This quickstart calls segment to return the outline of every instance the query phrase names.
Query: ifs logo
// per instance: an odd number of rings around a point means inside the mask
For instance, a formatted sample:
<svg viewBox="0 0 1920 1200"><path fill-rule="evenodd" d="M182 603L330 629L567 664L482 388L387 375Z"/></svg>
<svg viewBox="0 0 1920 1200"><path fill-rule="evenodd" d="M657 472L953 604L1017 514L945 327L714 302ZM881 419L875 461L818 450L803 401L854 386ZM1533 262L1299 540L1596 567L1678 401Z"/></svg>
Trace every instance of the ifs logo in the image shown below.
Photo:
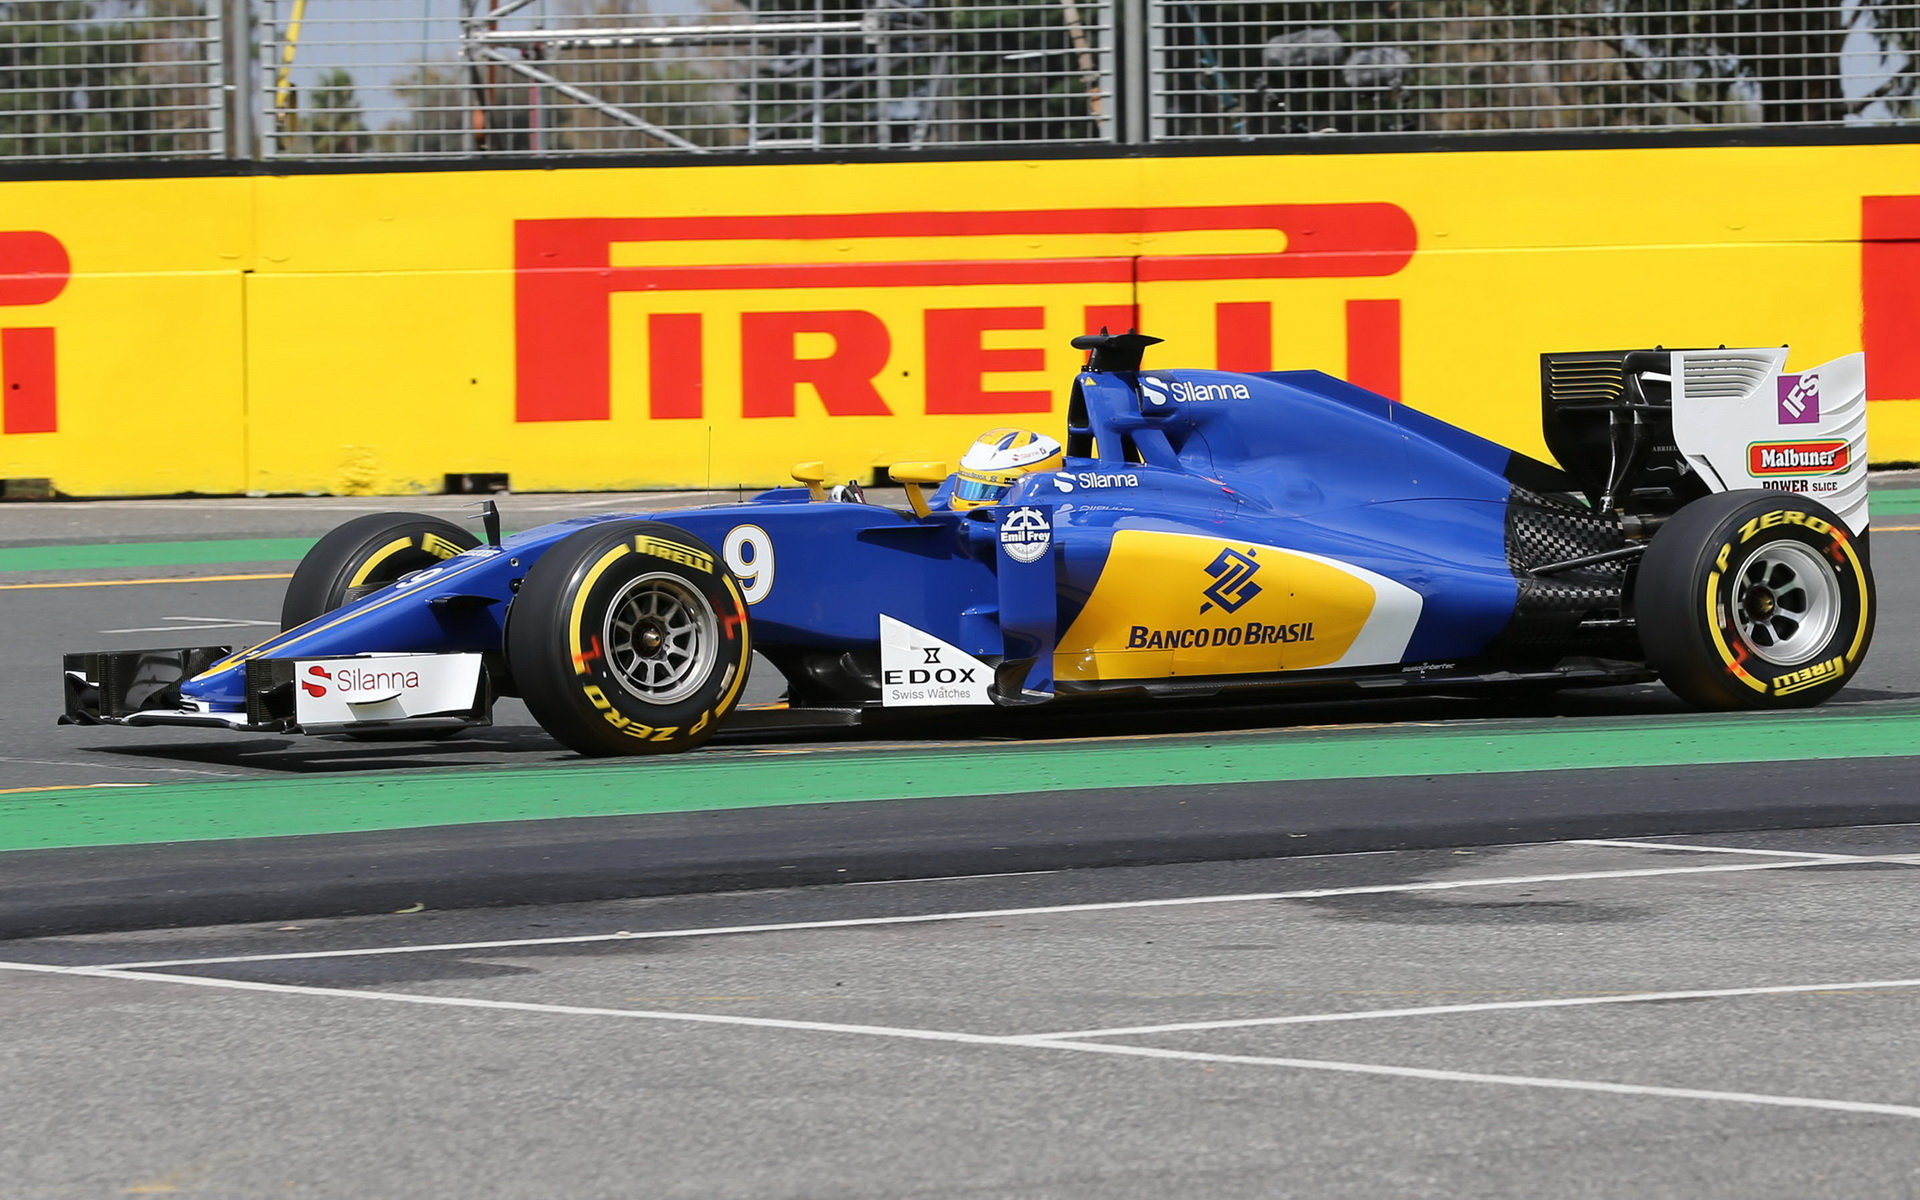
<svg viewBox="0 0 1920 1200"><path fill-rule="evenodd" d="M1817 373L1808 373L1801 375L1783 375L1777 378L1778 403L1777 420L1779 424L1817 424L1821 419L1819 378Z"/></svg>
<svg viewBox="0 0 1920 1200"><path fill-rule="evenodd" d="M1216 604L1228 613L1236 612L1263 590L1253 579L1260 566L1252 556L1229 548L1223 550L1204 570L1215 579L1203 592L1208 602L1203 603L1199 611L1204 614Z"/></svg>

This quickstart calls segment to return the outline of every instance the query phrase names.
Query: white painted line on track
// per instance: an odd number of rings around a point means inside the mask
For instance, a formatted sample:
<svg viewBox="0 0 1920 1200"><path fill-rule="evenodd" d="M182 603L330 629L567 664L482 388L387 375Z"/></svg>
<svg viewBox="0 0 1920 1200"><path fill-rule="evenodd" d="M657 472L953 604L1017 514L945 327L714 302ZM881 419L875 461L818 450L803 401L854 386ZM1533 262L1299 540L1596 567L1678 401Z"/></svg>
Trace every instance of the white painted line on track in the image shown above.
<svg viewBox="0 0 1920 1200"><path fill-rule="evenodd" d="M1054 1041L1026 1042L1009 1038L1012 1043L1096 1052L1105 1051L1119 1055L1208 1063L1261 1065L1305 1070L1394 1077L1443 1082L1472 1083L1689 1100L1727 1102L1891 1116L1920 1120L1920 1107L1821 1098L1613 1083L1602 1081L1482 1073L1333 1061L1206 1053L1111 1044Z"/></svg>
<svg viewBox="0 0 1920 1200"><path fill-rule="evenodd" d="M1900 854L1857 854L1833 852L1762 850L1735 847L1699 846L1682 843L1641 842L1630 840L1589 839L1556 844L1672 850L1834 861L1862 864L1874 863L1920 865L1920 853Z"/></svg>
<svg viewBox="0 0 1920 1200"><path fill-rule="evenodd" d="M1627 839L1576 839L1560 844L1603 847L1648 849L1798 858L1855 858L1860 856L1830 854L1822 852L1789 851L1631 840Z"/></svg>
<svg viewBox="0 0 1920 1200"><path fill-rule="evenodd" d="M1369 1010L1082 1030L1026 1035L1033 1040L1084 1039L1226 1029L1408 1018L1439 1015L1655 1002L1661 1001L1820 993L1840 993L1920 987L1920 978L1895 980L1856 981L1714 989L1629 993L1612 995L1509 1001L1498 1001L1379 1010Z"/></svg>
<svg viewBox="0 0 1920 1200"><path fill-rule="evenodd" d="M1495 1074L1325 1060L1221 1054L1095 1042L1078 1042L1039 1037L982 1035L948 1031L665 1011L582 1007L472 998L310 987L91 967L68 967L0 962L0 969L60 975L177 984L221 989L357 1000L371 1000L427 1006L579 1016L591 1016L856 1035L891 1039L1090 1053L1178 1061L1276 1067L1321 1072L1700 1101L1727 1102L1920 1119L1920 1107L1822 1098L1654 1086L1548 1077Z"/></svg>
<svg viewBox="0 0 1920 1200"><path fill-rule="evenodd" d="M162 767L137 764L101 764L102 769L156 773L174 773L210 776L218 778L241 778L238 772L178 767ZM0 762L28 765L41 765L67 767L76 765L71 761L42 760L10 756L0 756ZM66 787L85 786L109 786L93 784L57 785Z"/></svg>
<svg viewBox="0 0 1920 1200"><path fill-rule="evenodd" d="M1061 870L1038 870L1034 871L987 873L938 877L920 877L892 880L865 880L851 881L839 886L850 887L867 887L938 882L967 881L982 879L1013 878L1061 874Z"/></svg>
<svg viewBox="0 0 1920 1200"><path fill-rule="evenodd" d="M0 969L95 978L151 981L232 990L395 1002L421 1005L570 1015L615 1017L689 1023L741 1026L815 1032L850 1033L948 1042L998 1044L1018 1041L1001 1036L944 1031L659 1010L592 1007L323 987L171 974L118 967L82 967L0 962Z"/></svg>
<svg viewBox="0 0 1920 1200"><path fill-rule="evenodd" d="M436 944L156 960L101 965L102 969L131 971L180 966L300 960L396 954L453 952L617 941L719 936L946 922L983 919L1324 898L1341 896L1448 891L1474 888L1597 880L1719 874L1789 869L1853 861L1848 855L1817 858L1690 867L1645 868L1310 889L1292 891L1170 898L766 924Z"/></svg>
<svg viewBox="0 0 1920 1200"><path fill-rule="evenodd" d="M99 634L119 634L157 632L182 632L187 630L258 626L277 626L280 622L267 620L192 616L164 616L162 620L176 623L169 625L98 630Z"/></svg>

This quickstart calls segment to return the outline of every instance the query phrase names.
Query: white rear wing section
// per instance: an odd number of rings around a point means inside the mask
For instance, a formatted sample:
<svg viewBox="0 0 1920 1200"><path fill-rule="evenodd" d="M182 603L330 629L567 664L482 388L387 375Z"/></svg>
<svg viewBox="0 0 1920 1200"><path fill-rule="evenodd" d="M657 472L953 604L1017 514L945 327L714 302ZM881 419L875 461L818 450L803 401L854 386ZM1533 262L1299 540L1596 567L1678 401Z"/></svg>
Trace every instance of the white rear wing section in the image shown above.
<svg viewBox="0 0 1920 1200"><path fill-rule="evenodd" d="M1867 475L1868 462L1864 355L1856 352L1801 373L1786 373L1787 348L1688 350L1672 353L1672 424L1677 448L1713 491L1766 487L1806 495L1834 510L1855 534L1866 534L1869 518Z"/></svg>

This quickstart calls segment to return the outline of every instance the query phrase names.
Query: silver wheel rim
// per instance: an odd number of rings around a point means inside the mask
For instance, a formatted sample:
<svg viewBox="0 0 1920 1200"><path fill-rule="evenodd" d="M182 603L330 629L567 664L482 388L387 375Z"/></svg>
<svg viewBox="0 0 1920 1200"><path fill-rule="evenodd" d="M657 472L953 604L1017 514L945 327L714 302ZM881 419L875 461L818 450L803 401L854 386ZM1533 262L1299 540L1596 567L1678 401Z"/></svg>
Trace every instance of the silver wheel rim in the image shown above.
<svg viewBox="0 0 1920 1200"><path fill-rule="evenodd" d="M1791 666L1808 662L1824 649L1838 624L1841 606L1839 584L1820 553L1798 541L1782 540L1763 545L1743 562L1734 578L1733 617L1741 639L1761 659L1774 665Z"/></svg>
<svg viewBox="0 0 1920 1200"><path fill-rule="evenodd" d="M626 692L649 704L670 704L690 696L705 682L717 642L718 622L711 604L700 593L675 575L654 572L626 583L608 607L602 635L612 676Z"/></svg>

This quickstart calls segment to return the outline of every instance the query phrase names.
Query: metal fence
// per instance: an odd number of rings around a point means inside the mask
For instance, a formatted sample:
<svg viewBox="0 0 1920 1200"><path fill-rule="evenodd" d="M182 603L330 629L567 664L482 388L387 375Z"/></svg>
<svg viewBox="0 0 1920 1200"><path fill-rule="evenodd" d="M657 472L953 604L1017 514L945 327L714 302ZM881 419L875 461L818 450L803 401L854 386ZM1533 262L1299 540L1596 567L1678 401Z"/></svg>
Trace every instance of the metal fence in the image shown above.
<svg viewBox="0 0 1920 1200"><path fill-rule="evenodd" d="M1337 0L1278 5L1200 0L1152 8L1154 100L1151 140L1329 134L1805 126L1905 122L1918 117L1916 55L1920 50L1920 4L1887 0L1736 0L1715 4L1668 0Z"/></svg>
<svg viewBox="0 0 1920 1200"><path fill-rule="evenodd" d="M1891 124L1920 119L1920 0L1269 0L1015 0L75 0L8 0L0 5L0 159L223 156L268 159L735 152L789 148L894 150L1071 143L1156 144L1202 139L1288 140L1316 135Z"/></svg>
<svg viewBox="0 0 1920 1200"><path fill-rule="evenodd" d="M210 157L227 151L224 99L225 24L208 0L8 0L0 5L0 158Z"/></svg>
<svg viewBox="0 0 1920 1200"><path fill-rule="evenodd" d="M523 0L420 4L412 16L369 17L367 9L401 7L321 0L264 0L262 40L274 76L263 140L268 156L323 154L613 153L851 147L910 148L1043 141L1095 141L1112 139L1113 50L1110 8L1083 0L991 6L972 0L763 0L750 5L720 0L699 5Z"/></svg>

